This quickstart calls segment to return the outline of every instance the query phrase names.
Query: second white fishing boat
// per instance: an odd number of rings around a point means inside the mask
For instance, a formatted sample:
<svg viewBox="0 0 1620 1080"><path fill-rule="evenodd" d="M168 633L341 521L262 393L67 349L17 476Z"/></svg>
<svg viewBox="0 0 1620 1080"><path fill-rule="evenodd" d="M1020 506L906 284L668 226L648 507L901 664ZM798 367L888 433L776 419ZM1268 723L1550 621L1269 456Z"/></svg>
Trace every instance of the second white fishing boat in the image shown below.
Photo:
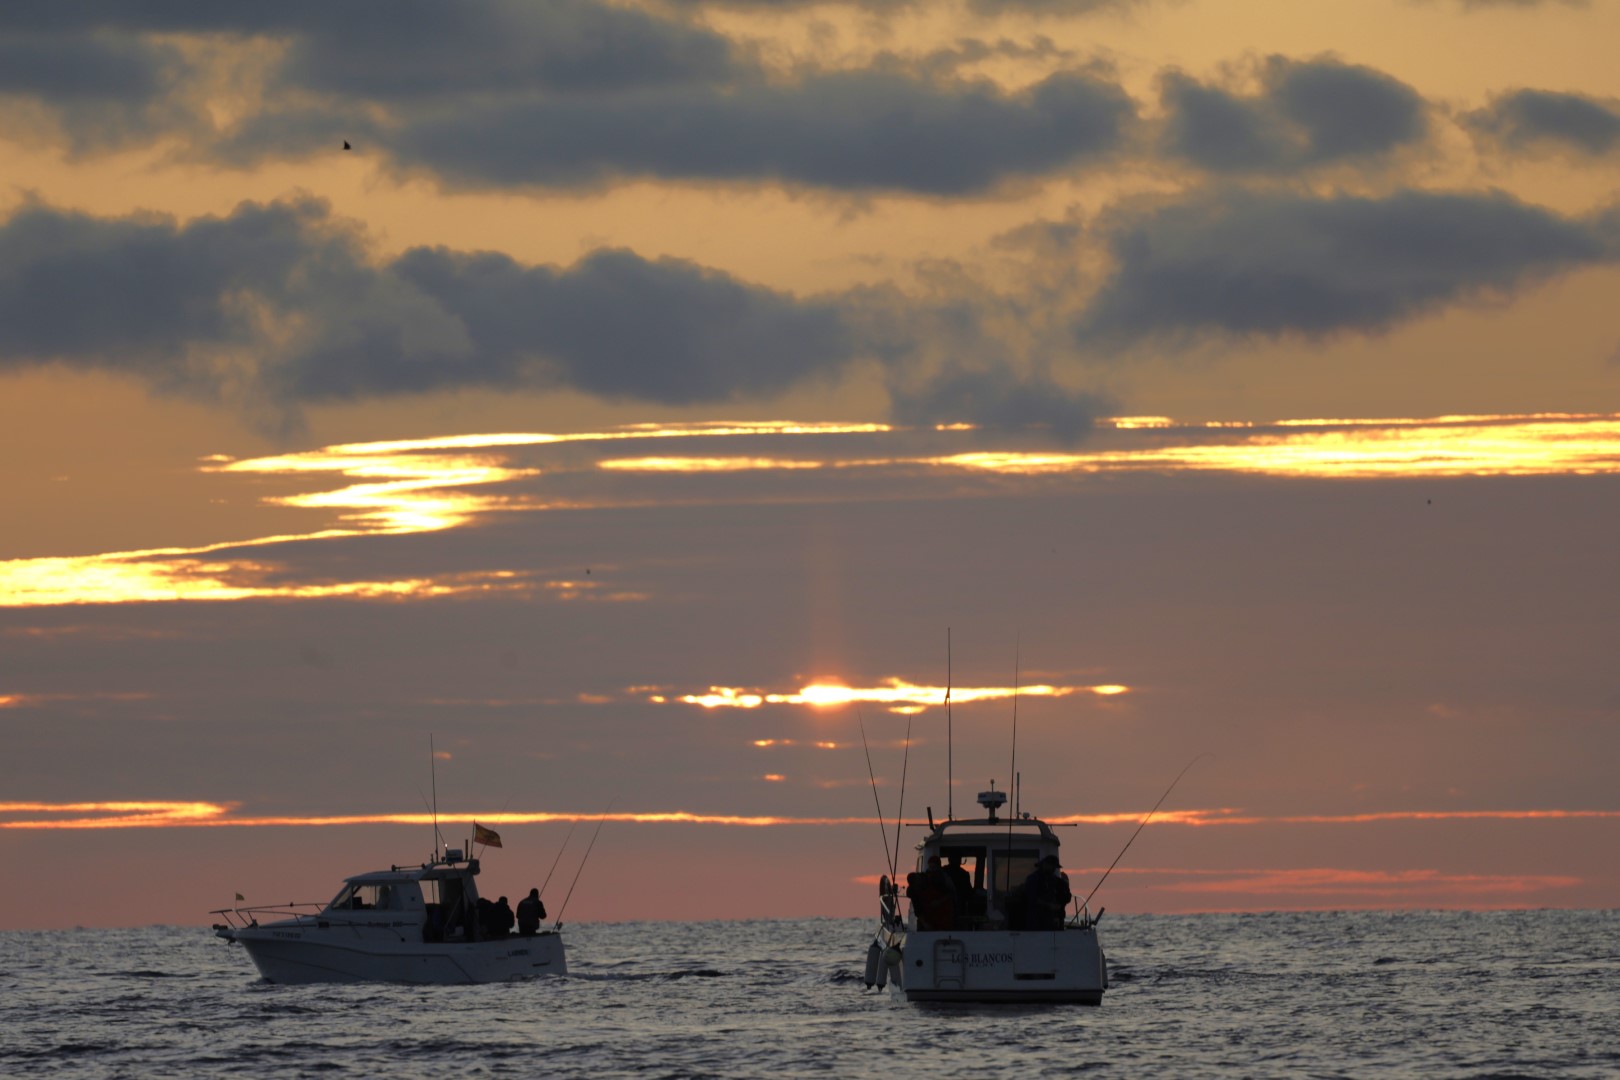
<svg viewBox="0 0 1620 1080"><path fill-rule="evenodd" d="M495 931L480 923L476 877L480 870L478 859L467 860L460 849L450 849L419 866L391 868L350 877L329 904L230 908L213 912L226 920L213 926L217 937L242 945L264 978L273 983L349 982L368 981L425 984L487 983L566 973L565 951L557 928L514 934Z"/></svg>
<svg viewBox="0 0 1620 1080"><path fill-rule="evenodd" d="M884 875L880 883L880 922L867 956L865 979L867 986L894 984L913 1002L986 1002L1099 1004L1108 984L1106 961L1097 933L1097 921L1083 908L1067 913L1072 899L1058 859L1060 840L1048 823L1026 814L998 820L997 813L1007 796L993 789L977 796L987 815L982 819L929 822L930 832L917 846L917 869L906 876L904 912L901 885Z"/></svg>

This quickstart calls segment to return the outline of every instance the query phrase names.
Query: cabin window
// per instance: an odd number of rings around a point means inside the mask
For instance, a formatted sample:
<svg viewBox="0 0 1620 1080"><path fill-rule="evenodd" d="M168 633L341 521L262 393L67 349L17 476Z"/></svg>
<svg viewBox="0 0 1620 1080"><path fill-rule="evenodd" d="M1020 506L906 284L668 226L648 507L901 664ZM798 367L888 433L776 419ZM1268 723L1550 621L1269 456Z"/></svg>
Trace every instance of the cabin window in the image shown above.
<svg viewBox="0 0 1620 1080"><path fill-rule="evenodd" d="M396 888L388 884L351 884L345 886L329 905L328 910L361 910L380 909L387 910L395 906Z"/></svg>
<svg viewBox="0 0 1620 1080"><path fill-rule="evenodd" d="M960 859L961 866L971 882L971 888L965 896L958 895L958 917L968 919L983 917L986 912L986 876L988 860L985 847L968 845L950 845L940 847L939 853L944 864L949 867L953 859Z"/></svg>
<svg viewBox="0 0 1620 1080"><path fill-rule="evenodd" d="M998 895L1004 896L1012 889L1023 885L1026 878L1033 872L1040 857L1040 851L1033 849L1016 849L1010 850L999 849L994 851L994 872L995 890Z"/></svg>

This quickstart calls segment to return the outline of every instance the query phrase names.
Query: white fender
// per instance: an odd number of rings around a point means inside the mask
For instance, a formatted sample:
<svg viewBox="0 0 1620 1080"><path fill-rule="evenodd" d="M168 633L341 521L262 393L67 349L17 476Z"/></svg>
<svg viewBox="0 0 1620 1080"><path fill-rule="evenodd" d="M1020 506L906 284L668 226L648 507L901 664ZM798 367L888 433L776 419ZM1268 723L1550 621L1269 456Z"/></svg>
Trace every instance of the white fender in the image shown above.
<svg viewBox="0 0 1620 1080"><path fill-rule="evenodd" d="M879 966L878 979L877 984L880 989L886 987L889 977L891 967L895 970L897 982L899 969L902 959L902 955L899 949L891 946L883 950L882 960Z"/></svg>
<svg viewBox="0 0 1620 1080"><path fill-rule="evenodd" d="M880 969L880 962L882 955L882 950L875 939L869 947L865 966L864 981L867 988L873 987L878 981L881 976Z"/></svg>

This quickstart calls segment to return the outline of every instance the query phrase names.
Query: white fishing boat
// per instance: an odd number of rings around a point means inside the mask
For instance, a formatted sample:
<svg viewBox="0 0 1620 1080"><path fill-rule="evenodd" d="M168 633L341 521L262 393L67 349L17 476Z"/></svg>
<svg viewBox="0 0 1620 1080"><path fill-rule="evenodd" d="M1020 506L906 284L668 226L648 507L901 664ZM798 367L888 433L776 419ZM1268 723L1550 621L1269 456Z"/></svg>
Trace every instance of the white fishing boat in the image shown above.
<svg viewBox="0 0 1620 1080"><path fill-rule="evenodd" d="M987 811L983 819L929 821L930 832L917 846L917 870L907 875L902 912L902 885L885 875L880 882L880 923L867 955L865 978L867 987L895 984L910 1002L1100 1003L1108 984L1106 963L1097 932L1097 919L1080 905L1070 914L1071 894L1060 868L1060 841L1053 826L1026 813L998 820L997 813L1007 796L993 787L976 800Z"/></svg>
<svg viewBox="0 0 1620 1080"><path fill-rule="evenodd" d="M557 928L512 934L482 925L476 881L480 861L465 858L461 849L449 849L418 867L393 867L350 877L330 903L228 908L213 912L226 920L213 926L216 936L241 945L266 980L275 983L376 981L417 984L473 984L525 979L544 974L567 974L564 948Z"/></svg>

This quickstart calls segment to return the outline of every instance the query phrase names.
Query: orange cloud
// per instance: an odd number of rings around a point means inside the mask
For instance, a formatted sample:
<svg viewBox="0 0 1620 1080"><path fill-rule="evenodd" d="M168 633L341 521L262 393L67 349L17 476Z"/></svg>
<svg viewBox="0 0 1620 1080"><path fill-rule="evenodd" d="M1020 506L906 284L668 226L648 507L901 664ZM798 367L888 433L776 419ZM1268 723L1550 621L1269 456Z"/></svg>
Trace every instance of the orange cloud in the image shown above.
<svg viewBox="0 0 1620 1080"><path fill-rule="evenodd" d="M1264 870L1212 871L1220 880L1174 882L1154 887L1163 891L1215 894L1253 894L1319 896L1346 896L1392 898L1441 893L1453 896L1511 893L1524 894L1578 886L1584 879L1566 875L1503 875L1447 873L1431 869L1385 871L1326 868L1297 868Z"/></svg>

